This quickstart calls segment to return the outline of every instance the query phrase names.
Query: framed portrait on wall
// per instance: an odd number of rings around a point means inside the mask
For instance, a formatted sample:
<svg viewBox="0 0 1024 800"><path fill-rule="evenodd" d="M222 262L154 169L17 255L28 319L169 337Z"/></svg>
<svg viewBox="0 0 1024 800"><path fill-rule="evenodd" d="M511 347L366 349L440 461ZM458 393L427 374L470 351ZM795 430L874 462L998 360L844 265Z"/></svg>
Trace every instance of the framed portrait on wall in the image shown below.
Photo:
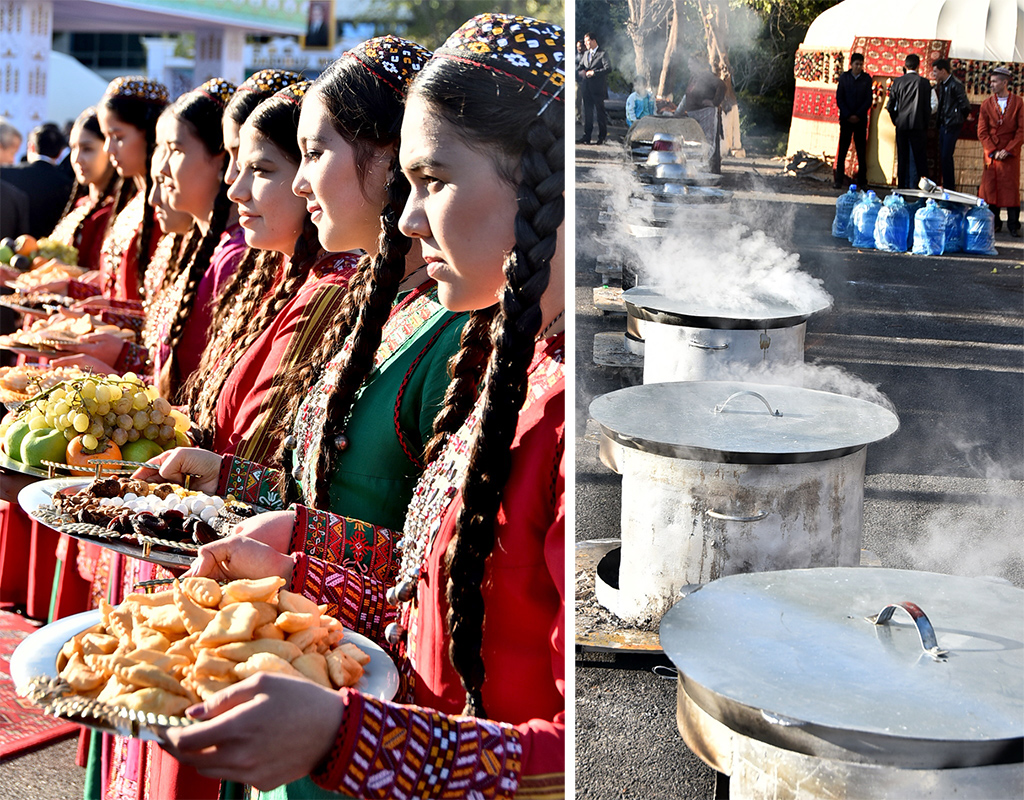
<svg viewBox="0 0 1024 800"><path fill-rule="evenodd" d="M310 0L307 21L307 29L302 41L302 47L306 50L330 50L334 47L335 32L334 0Z"/></svg>

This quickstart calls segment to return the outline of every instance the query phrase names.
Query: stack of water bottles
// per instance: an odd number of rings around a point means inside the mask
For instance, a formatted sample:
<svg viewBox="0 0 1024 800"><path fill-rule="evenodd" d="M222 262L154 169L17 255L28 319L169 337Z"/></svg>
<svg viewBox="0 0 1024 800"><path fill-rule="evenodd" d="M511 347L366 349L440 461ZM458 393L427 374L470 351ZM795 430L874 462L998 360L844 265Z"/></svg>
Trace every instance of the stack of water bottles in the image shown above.
<svg viewBox="0 0 1024 800"><path fill-rule="evenodd" d="M889 252L910 252L921 255L937 255L961 252L991 255L997 255L994 244L994 216L984 201L978 200L977 205L967 211L966 206L943 199L941 204L932 198L908 204L901 195L893 193L882 202L873 191L859 191L856 185L851 185L848 191L837 199L831 234L837 238L845 238L860 249L877 249Z"/></svg>

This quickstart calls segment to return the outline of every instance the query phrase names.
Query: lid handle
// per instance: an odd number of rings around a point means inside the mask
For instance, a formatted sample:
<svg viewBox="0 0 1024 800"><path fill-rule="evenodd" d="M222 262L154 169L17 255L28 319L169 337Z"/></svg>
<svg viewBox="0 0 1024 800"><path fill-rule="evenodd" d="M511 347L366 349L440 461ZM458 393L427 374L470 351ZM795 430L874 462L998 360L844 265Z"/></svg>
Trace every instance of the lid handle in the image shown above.
<svg viewBox="0 0 1024 800"><path fill-rule="evenodd" d="M948 652L939 648L933 626L923 610L913 602L903 601L886 605L876 616L866 618L875 625L882 625L888 622L897 608L901 608L907 612L916 625L924 652L937 662L947 660Z"/></svg>
<svg viewBox="0 0 1024 800"><path fill-rule="evenodd" d="M753 515L744 516L740 515L732 515L716 511L708 508L704 513L709 517L723 521L744 522L755 522L764 519L768 516L769 512L757 510Z"/></svg>
<svg viewBox="0 0 1024 800"><path fill-rule="evenodd" d="M736 392L729 396L726 400L714 407L714 413L721 413L732 400L743 395L748 395L758 398L765 406L771 415L775 417L782 417L783 413L779 410L773 410L768 400L762 395L756 392L748 390L742 390Z"/></svg>
<svg viewBox="0 0 1024 800"><path fill-rule="evenodd" d="M703 350L725 350L729 348L729 344L725 343L717 345L713 345L707 344L695 339L691 339L688 343L690 347Z"/></svg>

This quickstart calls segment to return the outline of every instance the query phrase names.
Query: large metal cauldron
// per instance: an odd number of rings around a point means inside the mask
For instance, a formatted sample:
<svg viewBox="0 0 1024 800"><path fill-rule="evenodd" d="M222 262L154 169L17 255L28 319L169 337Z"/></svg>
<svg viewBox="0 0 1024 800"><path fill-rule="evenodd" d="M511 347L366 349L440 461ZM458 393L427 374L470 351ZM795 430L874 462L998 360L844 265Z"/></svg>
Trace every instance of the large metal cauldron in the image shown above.
<svg viewBox="0 0 1024 800"><path fill-rule="evenodd" d="M663 618L660 630L662 648L679 670L677 721L686 744L713 768L730 776L730 800L947 800L1017 800L1024 795L1024 634L1021 627L1024 591L1000 582L902 570L857 568L800 570L730 576L688 593Z"/></svg>
<svg viewBox="0 0 1024 800"><path fill-rule="evenodd" d="M860 563L866 445L890 436L898 427L897 415L877 405L849 397L797 387L724 382L681 382L637 385L599 397L592 402L589 413L601 426L603 460L622 475L621 549L617 574L606 565L599 573L596 591L599 601L623 619L633 621L659 617L674 603L681 586L708 582L734 573L822 566L852 566Z"/></svg>
<svg viewBox="0 0 1024 800"><path fill-rule="evenodd" d="M803 363L806 322L813 314L829 308L826 302L800 307L785 303L759 303L758 307L742 311L717 308L710 304L671 296L646 286L639 286L622 293L628 311L627 338L631 350L639 352L638 341L643 340L644 368L644 383L690 380L722 380L759 366L784 366Z"/></svg>

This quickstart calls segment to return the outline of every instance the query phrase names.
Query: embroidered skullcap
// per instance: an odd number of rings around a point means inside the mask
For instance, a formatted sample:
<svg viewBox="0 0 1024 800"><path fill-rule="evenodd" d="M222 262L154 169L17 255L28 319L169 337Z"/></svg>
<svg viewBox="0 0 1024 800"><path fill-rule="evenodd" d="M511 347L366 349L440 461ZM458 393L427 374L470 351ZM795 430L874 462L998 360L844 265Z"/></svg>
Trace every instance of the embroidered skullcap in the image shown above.
<svg viewBox="0 0 1024 800"><path fill-rule="evenodd" d="M301 105L303 99L312 84L312 81L304 80L288 86L276 92L271 99L283 99L296 105Z"/></svg>
<svg viewBox="0 0 1024 800"><path fill-rule="evenodd" d="M141 76L123 76L114 79L108 85L104 93L104 97L122 97L133 98L149 102L165 104L168 102L168 91L166 87L157 81Z"/></svg>
<svg viewBox="0 0 1024 800"><path fill-rule="evenodd" d="M348 51L342 56L354 58L377 77L385 82L404 97L409 83L431 57L431 51L416 43L391 34L367 40Z"/></svg>
<svg viewBox="0 0 1024 800"><path fill-rule="evenodd" d="M270 95L303 80L302 75L289 71L274 69L263 69L256 72L240 84L236 91L240 92L251 91L263 93Z"/></svg>
<svg viewBox="0 0 1024 800"><path fill-rule="evenodd" d="M1004 66L997 66L991 70L991 75L998 75L1003 76L1009 78L1013 78L1013 73L1008 67Z"/></svg>
<svg viewBox="0 0 1024 800"><path fill-rule="evenodd" d="M235 85L222 78L213 78L203 83L193 91L203 95L209 98L215 102L222 108L227 105L236 90Z"/></svg>
<svg viewBox="0 0 1024 800"><path fill-rule="evenodd" d="M434 58L446 58L476 65L521 81L540 93L550 97L558 96L565 83L564 62L564 31L560 26L524 16L496 13L488 13L473 17L448 38L444 45L435 52Z"/></svg>

